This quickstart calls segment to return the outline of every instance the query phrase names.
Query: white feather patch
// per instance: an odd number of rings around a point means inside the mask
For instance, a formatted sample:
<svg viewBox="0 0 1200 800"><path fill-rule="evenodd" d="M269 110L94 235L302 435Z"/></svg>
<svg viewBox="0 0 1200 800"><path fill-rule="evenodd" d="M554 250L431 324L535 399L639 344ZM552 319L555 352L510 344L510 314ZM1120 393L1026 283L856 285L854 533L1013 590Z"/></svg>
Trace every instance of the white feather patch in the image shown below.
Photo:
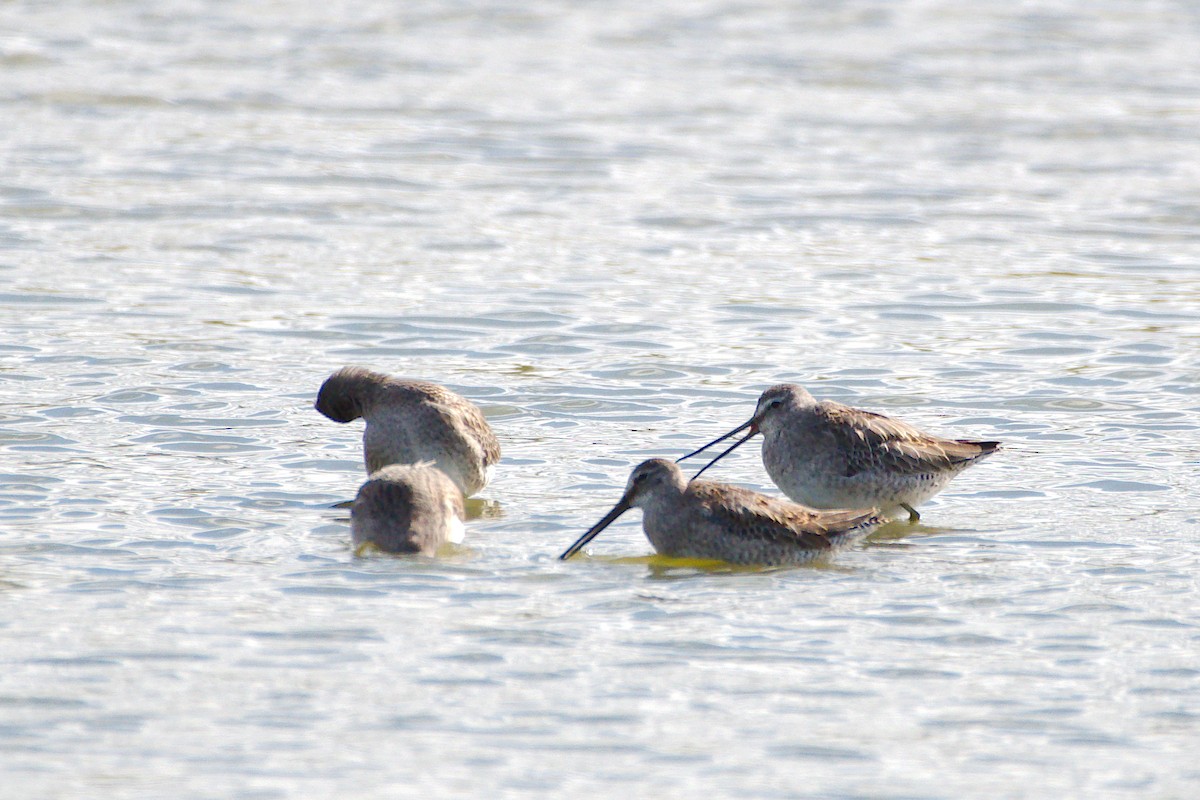
<svg viewBox="0 0 1200 800"><path fill-rule="evenodd" d="M447 513L449 518L447 528L447 538L449 542L456 544L462 543L465 537L465 526L451 505L447 503Z"/></svg>

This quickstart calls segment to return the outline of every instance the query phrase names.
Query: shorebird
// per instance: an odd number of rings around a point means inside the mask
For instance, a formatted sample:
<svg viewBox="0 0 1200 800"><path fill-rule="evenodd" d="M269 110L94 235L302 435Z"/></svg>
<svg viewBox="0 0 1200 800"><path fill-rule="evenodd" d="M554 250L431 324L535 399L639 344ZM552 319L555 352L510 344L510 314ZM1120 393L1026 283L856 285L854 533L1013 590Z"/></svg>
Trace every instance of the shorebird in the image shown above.
<svg viewBox="0 0 1200 800"><path fill-rule="evenodd" d="M326 379L320 389L315 405L316 410L336 422L348 423L362 416L366 423L363 436L364 456L368 475L390 464L410 464L425 461L431 461L451 479L463 495L470 496L486 486L500 455L499 443L478 407L463 397L435 383L397 378L360 367L343 367Z"/></svg>
<svg viewBox="0 0 1200 800"><path fill-rule="evenodd" d="M443 472L428 463L406 465L389 465L371 474L359 490L352 507L352 538L358 552L368 544L388 553L414 553L432 557L447 542L459 543L463 540L465 515L461 491Z"/></svg>
<svg viewBox="0 0 1200 800"><path fill-rule="evenodd" d="M566 561L626 511L635 506L643 510L643 530L656 551L666 556L719 560L741 565L775 565L803 563L861 538L886 521L873 509L819 511L732 485L703 480L688 482L677 464L663 459L650 459L637 466L631 474L620 502L559 557Z"/></svg>
<svg viewBox="0 0 1200 800"><path fill-rule="evenodd" d="M680 459L691 457L749 428L749 433L704 466L697 476L755 435L763 433L762 461L773 482L792 500L816 508L876 507L892 513L904 508L913 523L921 517L914 507L941 491L950 480L973 463L995 452L1001 443L994 441L952 440L929 435L908 424L883 415L829 401L816 401L808 391L795 384L779 384L763 391L751 420Z"/></svg>

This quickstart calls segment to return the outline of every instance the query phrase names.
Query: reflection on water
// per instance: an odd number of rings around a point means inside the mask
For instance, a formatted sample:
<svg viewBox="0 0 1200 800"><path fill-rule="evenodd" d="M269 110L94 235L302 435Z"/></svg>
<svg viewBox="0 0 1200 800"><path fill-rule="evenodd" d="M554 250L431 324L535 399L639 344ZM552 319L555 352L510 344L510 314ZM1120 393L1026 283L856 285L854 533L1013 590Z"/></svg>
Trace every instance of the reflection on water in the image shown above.
<svg viewBox="0 0 1200 800"><path fill-rule="evenodd" d="M1184 5L1049 7L938 3L559 5L244 4L227 8L134 4L0 7L0 135L6 168L0 179L0 584L5 679L0 684L0 744L9 781L22 796L596 794L929 797L1008 794L1031 785L1049 795L1194 796L1200 779L1190 757L1200 715L1196 604L1200 255L1195 167L1197 15ZM743 420L763 387L783 381L944 434L1003 440L1007 450L960 477L924 508L921 524L894 523L824 564L771 570L677 564L652 555L636 518L614 524L587 557L563 564L555 557L610 506L633 464L653 456L676 457ZM472 508L467 542L444 560L353 557L345 507L363 479L359 429L333 429L311 409L321 379L348 362L441 382L481 405L504 444L502 468ZM721 478L773 492L755 453L746 447L723 462Z"/></svg>

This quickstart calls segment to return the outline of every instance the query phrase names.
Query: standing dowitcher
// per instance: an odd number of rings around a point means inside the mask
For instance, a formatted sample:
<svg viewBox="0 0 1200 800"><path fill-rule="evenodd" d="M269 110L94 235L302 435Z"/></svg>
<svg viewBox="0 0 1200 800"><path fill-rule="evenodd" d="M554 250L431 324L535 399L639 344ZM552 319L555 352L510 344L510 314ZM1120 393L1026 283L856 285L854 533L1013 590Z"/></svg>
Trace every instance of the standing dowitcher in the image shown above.
<svg viewBox="0 0 1200 800"><path fill-rule="evenodd" d="M732 485L702 480L688 482L678 465L665 459L650 459L634 468L620 502L559 557L568 560L629 508L637 507L643 510L643 530L656 551L666 556L719 560L742 565L779 565L806 562L861 538L886 520L873 509L819 511Z"/></svg>
<svg viewBox="0 0 1200 800"><path fill-rule="evenodd" d="M360 417L366 421L363 437L365 467L370 475L388 464L409 464L426 461L432 462L451 479L464 495L471 496L486 485L500 456L499 443L478 407L466 399L440 385L429 382L396 378L360 367L343 367L332 374L321 386L314 408L336 422L347 423Z"/></svg>
<svg viewBox="0 0 1200 800"><path fill-rule="evenodd" d="M389 553L415 553L431 557L446 542L460 543L464 536L464 509L461 491L443 472L428 463L405 465L389 465L371 474L359 490L352 508L352 538L357 550L368 544Z"/></svg>
<svg viewBox="0 0 1200 800"><path fill-rule="evenodd" d="M906 509L912 522L920 518L914 507L941 491L960 471L997 450L1000 442L945 439L927 434L906 423L878 414L829 401L816 401L806 389L794 384L779 384L763 391L751 420L679 460L695 455L749 428L748 434L708 463L697 476L759 432L763 433L762 460L773 482L792 500L817 508L877 507L889 512Z"/></svg>

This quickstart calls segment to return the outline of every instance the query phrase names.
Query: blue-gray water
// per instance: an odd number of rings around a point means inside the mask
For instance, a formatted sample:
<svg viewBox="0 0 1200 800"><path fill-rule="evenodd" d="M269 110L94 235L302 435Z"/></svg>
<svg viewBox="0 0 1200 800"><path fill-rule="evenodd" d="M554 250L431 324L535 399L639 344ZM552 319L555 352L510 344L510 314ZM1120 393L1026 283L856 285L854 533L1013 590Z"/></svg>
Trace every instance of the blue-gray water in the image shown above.
<svg viewBox="0 0 1200 800"><path fill-rule="evenodd" d="M1200 15L1190 3L801 2L519 3L131 3L6 3L0 13L0 794L16 797L885 797L1193 797L1200 793L1200 491L1200 70ZM821 568L710 573L621 559L649 554L636 511L597 540L589 557L563 564L553 558L617 499L631 466L647 456L675 456L745 420L763 386L783 380L950 435L1005 440L1007 450L959 477L913 528L897 524ZM448 384L485 408L506 455L460 555L436 562L351 556L345 501L362 481L358 425L336 426L310 408L321 379L347 362ZM750 446L711 474L773 492Z"/></svg>

